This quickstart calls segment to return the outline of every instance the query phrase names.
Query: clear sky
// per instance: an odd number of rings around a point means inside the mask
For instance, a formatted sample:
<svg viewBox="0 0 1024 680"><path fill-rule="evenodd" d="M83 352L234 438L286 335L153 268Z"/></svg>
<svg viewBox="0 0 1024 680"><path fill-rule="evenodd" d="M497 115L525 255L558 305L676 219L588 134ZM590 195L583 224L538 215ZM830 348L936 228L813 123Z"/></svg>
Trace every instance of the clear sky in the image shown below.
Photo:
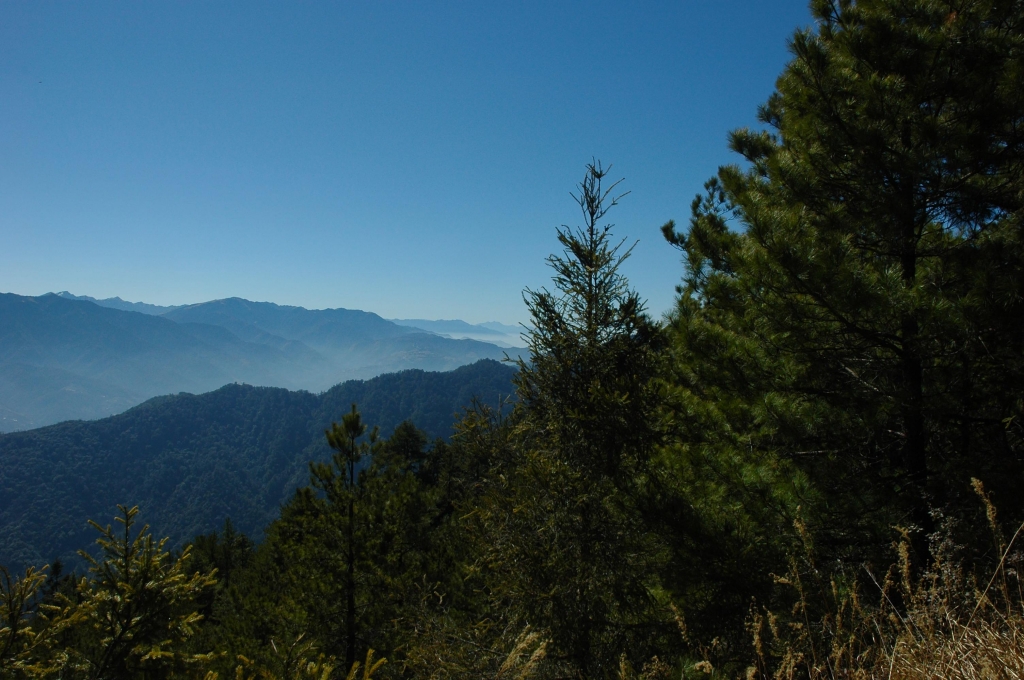
<svg viewBox="0 0 1024 680"><path fill-rule="evenodd" d="M640 242L624 271L656 316L670 308L681 271L678 254L660 237L659 226L671 218L685 225L691 199L720 164L737 161L725 146L729 129L756 124L755 115L788 58L786 42L796 28L811 23L805 0L678 0L674 2L183 2L0 2L0 291L32 295L53 291L178 305L232 296L305 306L366 309L387 317L525 321L522 288L544 286L550 278L543 259L556 248L555 227L580 223L570 193L592 157L611 164L631 194L609 215L617 235Z"/></svg>

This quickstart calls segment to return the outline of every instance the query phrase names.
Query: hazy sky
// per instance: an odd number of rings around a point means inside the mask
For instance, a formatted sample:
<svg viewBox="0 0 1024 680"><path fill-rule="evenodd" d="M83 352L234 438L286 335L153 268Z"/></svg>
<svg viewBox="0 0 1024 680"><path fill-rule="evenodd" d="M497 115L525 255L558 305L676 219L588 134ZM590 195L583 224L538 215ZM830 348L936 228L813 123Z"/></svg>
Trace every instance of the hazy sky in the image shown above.
<svg viewBox="0 0 1024 680"><path fill-rule="evenodd" d="M0 2L0 291L34 295L56 291L177 305L232 296L304 306L362 308L386 316L516 322L527 319L520 292L550 281L544 258L556 248L555 227L580 223L570 193L593 156L611 164L631 194L609 215L619 236L641 241L624 271L657 316L670 308L681 271L678 254L662 240L658 227L671 217L685 225L691 200L718 165L737 160L725 149L728 130L751 124L787 59L786 41L796 28L811 23L805 0L633 2L151 2Z"/></svg>

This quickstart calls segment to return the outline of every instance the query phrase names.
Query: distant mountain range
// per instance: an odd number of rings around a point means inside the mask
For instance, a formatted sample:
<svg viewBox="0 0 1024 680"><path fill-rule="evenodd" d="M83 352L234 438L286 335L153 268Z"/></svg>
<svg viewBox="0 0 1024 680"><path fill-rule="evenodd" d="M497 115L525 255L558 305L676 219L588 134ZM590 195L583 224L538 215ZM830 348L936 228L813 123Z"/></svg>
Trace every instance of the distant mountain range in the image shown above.
<svg viewBox="0 0 1024 680"><path fill-rule="evenodd" d="M522 347L524 343L520 334L525 330L523 327L504 324L497 322L488 322L480 324L470 324L461 320L390 319L394 323L404 326L425 330L448 337L459 339L470 339L493 343L503 347Z"/></svg>
<svg viewBox="0 0 1024 680"><path fill-rule="evenodd" d="M241 531L258 538L263 528L276 517L281 503L309 480L307 462L330 457L323 432L356 402L366 422L379 426L384 437L402 420L410 420L432 438L449 436L454 419L475 398L494 407L510 397L514 369L497 361L485 360L447 372L402 371L365 381L348 381L320 394L232 384L202 395L181 394L154 398L120 415L89 422L67 422L35 430L0 435L0 564L16 570L58 559L75 562L75 550L92 547L96 533L85 524L89 518L107 524L118 504L139 505L144 519L159 536L170 536L175 546L197 534L219 529L228 516Z"/></svg>
<svg viewBox="0 0 1024 680"><path fill-rule="evenodd" d="M391 319L393 323L426 331L454 339L470 339L493 343L503 347L522 347L524 344L521 338L523 327L492 321L479 324L471 324L462 320ZM162 306L139 302L129 302L117 297L99 299L89 296L77 296L65 290L55 294L66 299L89 301L101 306L126 311L133 311L155 315L163 315L189 306L188 305Z"/></svg>
<svg viewBox="0 0 1024 680"><path fill-rule="evenodd" d="M185 305L173 306L163 306L140 302L130 302L123 300L119 297L115 297L103 299L99 299L89 296L77 296L67 291L63 291L55 294L66 299L78 300L91 302L101 306L126 311L134 311L149 314L157 315L183 307Z"/></svg>
<svg viewBox="0 0 1024 680"><path fill-rule="evenodd" d="M95 300L64 292L34 297L0 294L0 431L24 430L71 419L93 419L117 413L155 396L182 392L203 393L233 382L321 392L342 381L414 368L441 372L480 360L519 356L517 351L504 346L502 328L449 322L496 333L493 343L477 339L446 337L431 329L395 323L368 312L342 309L312 310L233 298L170 308L115 299Z"/></svg>

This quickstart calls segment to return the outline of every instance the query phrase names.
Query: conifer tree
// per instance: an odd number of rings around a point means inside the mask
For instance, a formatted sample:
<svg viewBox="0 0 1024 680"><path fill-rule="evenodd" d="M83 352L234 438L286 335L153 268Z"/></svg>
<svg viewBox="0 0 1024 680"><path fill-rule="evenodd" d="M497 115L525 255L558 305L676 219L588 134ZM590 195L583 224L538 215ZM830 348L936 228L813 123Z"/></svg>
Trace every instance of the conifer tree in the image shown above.
<svg viewBox="0 0 1024 680"><path fill-rule="evenodd" d="M80 552L89 565L91 577L79 580L73 599L58 595L58 605L46 609L58 613L69 608L75 612L74 623L62 630L55 651L58 677L95 679L164 678L191 673L200 674L214 655L192 652L186 644L195 634L202 617L198 612L198 600L216 583L215 574L194 572L189 568L190 550L187 546L177 558L165 550L167 539L155 540L146 525L134 532L138 508L119 506L118 529L89 522L102 536L96 541L102 551L99 558Z"/></svg>
<svg viewBox="0 0 1024 680"><path fill-rule="evenodd" d="M351 653L354 663L372 648L390 656L406 641L407 630L401 627L414 603L416 587L436 576L429 561L432 537L429 528L436 515L434 498L420 477L427 456L425 435L408 422L400 423L390 438L379 440L376 427L362 440L368 429L356 406L325 433L333 452L332 460L310 464L310 486L297 491L293 499L282 508L282 517L268 528L267 537L251 559L244 588L250 590L234 608L241 614L226 625L243 631L239 637L257 637L265 647L273 640L290 644L301 636L303 644L342 661L338 667L351 667L347 658ZM261 665L274 660L256 650ZM268 626L254 619L276 618ZM252 649L243 641L239 654Z"/></svg>
<svg viewBox="0 0 1024 680"><path fill-rule="evenodd" d="M657 328L645 314L644 304L619 270L631 251L612 241L612 225L603 223L606 214L622 196L614 194L618 183L603 185L608 171L596 162L590 165L575 197L584 217L582 228L557 230L563 253L549 257L556 293L543 289L524 293L534 323L527 336L531 358L520 361L516 383L520 401L513 419L516 459L494 479L497 501L485 505L492 528L489 564L501 574L493 590L518 624L545 631L551 644L547 657L582 678L602 677L617 665L621 652L642 655L654 621L649 567L654 555L638 508L647 466L659 433L654 420Z"/></svg>
<svg viewBox="0 0 1024 680"><path fill-rule="evenodd" d="M345 574L344 586L345 600L345 667L350 667L357 661L356 648L358 637L356 603L357 596L356 569L360 557L357 543L356 508L359 492L357 475L359 462L366 450L377 440L377 429L372 430L369 444L362 445L357 441L366 433L367 427L363 422L355 404L352 404L351 411L343 416L341 426L333 422L331 428L325 432L328 444L336 452L333 458L333 465L322 463L310 464L312 485L326 494L328 501L336 511L341 510L344 535L343 555Z"/></svg>
<svg viewBox="0 0 1024 680"><path fill-rule="evenodd" d="M40 611L39 605L47 583L47 571L28 567L23 577L13 576L5 567L0 566L0 678L22 679L51 677L59 672L63 665L59 647L60 638L72 627L81 624L88 609L68 602L46 606Z"/></svg>
<svg viewBox="0 0 1024 680"><path fill-rule="evenodd" d="M996 0L963 3L940 0L814 0L815 29L798 32L791 43L793 57L758 116L766 130L737 130L729 142L749 165L724 167L694 202L690 231L683 235L668 223L664 235L686 253L686 275L674 323L676 382L685 407L677 411L683 449L708 448L709 433L721 432L716 466L728 459L772 461L760 469L787 469L814 487L793 488L793 504L817 514L818 538L838 556L868 555L893 525L914 526L919 561L926 559L933 512L958 512L969 503L969 478L974 475L1002 488L1007 511L1020 497L1004 483L1021 473L1021 450L1006 433L1020 419L1024 369L1022 335L1022 206L1024 202L1024 5Z"/></svg>

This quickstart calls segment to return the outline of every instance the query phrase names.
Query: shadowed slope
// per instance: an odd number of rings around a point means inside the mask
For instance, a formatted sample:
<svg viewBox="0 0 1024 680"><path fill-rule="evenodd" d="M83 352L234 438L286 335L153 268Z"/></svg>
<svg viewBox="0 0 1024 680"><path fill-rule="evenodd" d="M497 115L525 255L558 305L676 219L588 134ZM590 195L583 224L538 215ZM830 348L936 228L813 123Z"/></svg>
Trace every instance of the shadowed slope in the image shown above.
<svg viewBox="0 0 1024 680"><path fill-rule="evenodd" d="M90 547L93 536L85 520L107 517L116 503L140 506L147 521L175 542L220 527L228 516L241 531L255 535L277 514L279 504L309 477L306 462L330 457L322 432L356 401L367 422L379 425L386 436L401 420L410 419L432 437L449 436L456 414L475 397L492 404L510 394L513 369L493 361L484 361L443 374L414 370L344 383L321 395L233 384L203 395L182 394L155 398L125 413L93 422L68 422L36 430L0 435L0 563L10 567L44 563L56 557L73 561L75 550Z"/></svg>

